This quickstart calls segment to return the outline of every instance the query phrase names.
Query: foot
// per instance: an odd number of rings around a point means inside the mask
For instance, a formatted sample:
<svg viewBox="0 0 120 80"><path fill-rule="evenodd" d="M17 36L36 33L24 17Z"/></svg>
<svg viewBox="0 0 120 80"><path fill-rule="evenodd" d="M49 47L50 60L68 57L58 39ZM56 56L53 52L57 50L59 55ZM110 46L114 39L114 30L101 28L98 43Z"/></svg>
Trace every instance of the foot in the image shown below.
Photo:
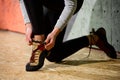
<svg viewBox="0 0 120 80"><path fill-rule="evenodd" d="M99 40L95 41L95 45L99 47L99 48L105 52L108 57L115 59L117 58L117 56L116 52L114 48L111 44L108 43L106 36L106 32L104 28L100 28L95 32L93 32L93 35L95 35L99 38L97 39ZM94 37L93 38L92 36L93 40L95 40Z"/></svg>
<svg viewBox="0 0 120 80"><path fill-rule="evenodd" d="M31 62L27 63L26 67L26 71L36 71L41 68L44 64L45 57L47 56L47 52L44 47L44 44L41 44L41 43L37 41L33 41L32 47L33 47L31 58L30 57L30 61Z"/></svg>

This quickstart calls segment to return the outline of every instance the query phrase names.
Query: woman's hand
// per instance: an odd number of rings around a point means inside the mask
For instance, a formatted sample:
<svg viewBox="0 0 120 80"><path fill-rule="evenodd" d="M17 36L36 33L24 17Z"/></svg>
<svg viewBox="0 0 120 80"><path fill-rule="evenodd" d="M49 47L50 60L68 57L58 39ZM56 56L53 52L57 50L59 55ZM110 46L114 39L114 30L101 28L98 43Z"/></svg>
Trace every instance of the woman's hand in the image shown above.
<svg viewBox="0 0 120 80"><path fill-rule="evenodd" d="M30 45L32 44L31 33L32 35L32 27L31 23L28 23L24 26L26 26L26 31L25 36L26 34L26 40L29 46Z"/></svg>
<svg viewBox="0 0 120 80"><path fill-rule="evenodd" d="M48 50L52 49L54 47L57 35L60 33L60 29L56 28L54 28L52 32L49 34L48 35L45 41L46 43L45 48Z"/></svg>
<svg viewBox="0 0 120 80"><path fill-rule="evenodd" d="M48 34L48 35L45 41L46 43L45 48L48 50L52 49L54 47L56 38L53 33L52 33Z"/></svg>

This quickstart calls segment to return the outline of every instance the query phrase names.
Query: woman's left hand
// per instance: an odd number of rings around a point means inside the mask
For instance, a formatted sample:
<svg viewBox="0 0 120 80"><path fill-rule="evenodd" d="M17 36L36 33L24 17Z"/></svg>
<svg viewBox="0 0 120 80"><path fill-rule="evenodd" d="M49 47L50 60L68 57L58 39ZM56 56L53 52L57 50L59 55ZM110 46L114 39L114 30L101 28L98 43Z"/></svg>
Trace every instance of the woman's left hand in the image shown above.
<svg viewBox="0 0 120 80"><path fill-rule="evenodd" d="M46 42L45 49L48 50L52 49L54 47L56 38L51 32L47 37L45 41Z"/></svg>
<svg viewBox="0 0 120 80"><path fill-rule="evenodd" d="M49 34L48 35L45 41L46 44L45 47L46 50L50 50L54 47L57 35L59 34L60 30L61 29L55 28L54 28L52 32Z"/></svg>

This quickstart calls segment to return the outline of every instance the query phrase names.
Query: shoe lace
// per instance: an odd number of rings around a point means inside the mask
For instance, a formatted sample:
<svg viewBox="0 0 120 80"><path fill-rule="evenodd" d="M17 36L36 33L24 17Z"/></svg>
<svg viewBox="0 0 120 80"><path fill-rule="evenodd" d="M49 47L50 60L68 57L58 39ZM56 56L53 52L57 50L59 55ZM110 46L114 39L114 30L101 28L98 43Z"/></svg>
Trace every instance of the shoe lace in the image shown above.
<svg viewBox="0 0 120 80"><path fill-rule="evenodd" d="M95 29L93 27L91 33L90 31L90 36L92 38L90 38L92 42L92 39L95 41L92 35L95 33ZM89 53L86 58L88 58L89 57L91 53L92 45L90 43L89 49Z"/></svg>
<svg viewBox="0 0 120 80"><path fill-rule="evenodd" d="M45 49L44 46L45 43L40 42L36 41L33 42L38 43L39 43L41 44L36 46L38 47L32 51L32 55L30 59L30 63L34 63L37 58L40 58L38 56L41 54L39 53Z"/></svg>

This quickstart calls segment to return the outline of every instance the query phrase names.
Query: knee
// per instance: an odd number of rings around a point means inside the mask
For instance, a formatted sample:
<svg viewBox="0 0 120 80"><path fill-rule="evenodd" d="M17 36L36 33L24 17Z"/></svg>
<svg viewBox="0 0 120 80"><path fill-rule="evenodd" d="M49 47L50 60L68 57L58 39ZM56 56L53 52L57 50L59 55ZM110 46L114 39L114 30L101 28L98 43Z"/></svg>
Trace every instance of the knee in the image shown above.
<svg viewBox="0 0 120 80"><path fill-rule="evenodd" d="M51 58L47 57L46 58L47 60L51 62L55 62L57 61Z"/></svg>
<svg viewBox="0 0 120 80"><path fill-rule="evenodd" d="M51 62L56 62L57 63L62 61L60 60L48 57L46 57L47 60Z"/></svg>

